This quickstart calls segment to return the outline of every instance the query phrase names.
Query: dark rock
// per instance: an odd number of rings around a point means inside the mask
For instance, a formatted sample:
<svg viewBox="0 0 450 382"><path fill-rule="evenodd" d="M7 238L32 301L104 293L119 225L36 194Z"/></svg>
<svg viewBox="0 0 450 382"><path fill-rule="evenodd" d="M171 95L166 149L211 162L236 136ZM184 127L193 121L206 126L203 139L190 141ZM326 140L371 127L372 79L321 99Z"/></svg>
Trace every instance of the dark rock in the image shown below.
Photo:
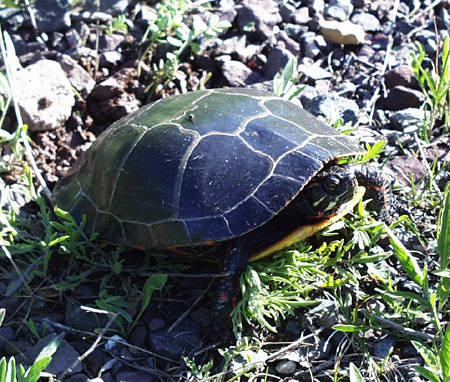
<svg viewBox="0 0 450 382"><path fill-rule="evenodd" d="M148 323L149 330L154 331L158 331L166 327L167 325L166 321L161 318L159 318L158 317L150 320Z"/></svg>
<svg viewBox="0 0 450 382"><path fill-rule="evenodd" d="M319 15L323 14L325 8L325 4L324 0L308 0L308 6L311 12L311 13L315 14L319 14Z"/></svg>
<svg viewBox="0 0 450 382"><path fill-rule="evenodd" d="M399 65L394 68L386 72L384 77L384 81L385 85L388 89L392 88L396 86L402 86L416 89L420 89L419 83L415 77L410 66L411 65Z"/></svg>
<svg viewBox="0 0 450 382"><path fill-rule="evenodd" d="M314 64L311 59L305 60L305 58L302 62L302 64L298 66L298 71L314 81L316 81L331 78L332 74L326 70L320 67L319 64Z"/></svg>
<svg viewBox="0 0 450 382"><path fill-rule="evenodd" d="M97 382L97 381L89 379L85 374L79 373L80 374L75 374L69 377L64 379L65 382ZM98 382L100 382L99 380Z"/></svg>
<svg viewBox="0 0 450 382"><path fill-rule="evenodd" d="M224 8L222 7L217 10L217 14L219 15L221 20L227 21L231 23L231 25L234 21L237 15L237 11L236 11L234 3L233 4L233 5L229 7Z"/></svg>
<svg viewBox="0 0 450 382"><path fill-rule="evenodd" d="M130 335L129 341L132 345L140 347L145 347L145 342L147 335L147 329L146 325L140 324L138 324L133 330Z"/></svg>
<svg viewBox="0 0 450 382"><path fill-rule="evenodd" d="M0 20L3 28L11 32L16 32L24 23L26 19L23 11L15 8L8 7L0 9Z"/></svg>
<svg viewBox="0 0 450 382"><path fill-rule="evenodd" d="M182 355L188 355L201 348L202 344L199 325L191 320L185 320L180 323L168 334L167 329L155 332L150 332L148 338L151 349L156 353L173 359L177 359Z"/></svg>
<svg viewBox="0 0 450 382"><path fill-rule="evenodd" d="M363 45L362 45L358 53L358 57L367 61L372 61L373 56L377 53L376 52L370 45L365 44Z"/></svg>
<svg viewBox="0 0 450 382"><path fill-rule="evenodd" d="M302 41L304 49L304 55L309 58L314 58L320 54L321 50L316 40L317 36L314 32L307 32L302 35Z"/></svg>
<svg viewBox="0 0 450 382"><path fill-rule="evenodd" d="M102 366L108 359L106 352L100 347L96 347L83 361L83 366L86 372L90 375L98 375L99 372ZM71 343L77 351L78 353L83 354L90 348L91 344L87 341L75 341Z"/></svg>
<svg viewBox="0 0 450 382"><path fill-rule="evenodd" d="M149 382L158 381L159 379L154 375L140 371L136 371L132 370L134 371L127 371L121 372L116 375L116 381L119 382Z"/></svg>
<svg viewBox="0 0 450 382"><path fill-rule="evenodd" d="M427 170L420 160L413 156L396 156L390 160L387 165L395 175L396 179L403 183L403 184L410 185L410 174L412 174L415 182L416 182L423 178L427 174Z"/></svg>
<svg viewBox="0 0 450 382"><path fill-rule="evenodd" d="M310 15L309 14L309 8L307 7L302 7L298 9L292 14L291 20L296 24L308 24L311 19Z"/></svg>
<svg viewBox="0 0 450 382"><path fill-rule="evenodd" d="M431 30L423 29L425 30L419 30L416 34L415 36L419 42L423 45L423 47L426 53L431 56L435 55L436 51L437 51L436 34L434 30L435 29Z"/></svg>
<svg viewBox="0 0 450 382"><path fill-rule="evenodd" d="M242 62L229 59L223 59L221 67L222 73L229 85L235 87L243 86L247 84L255 83L259 81L260 77L258 73L253 71L244 64Z"/></svg>
<svg viewBox="0 0 450 382"><path fill-rule="evenodd" d="M238 51L242 51L241 52L245 49L246 45L246 38L245 34L240 36L234 36L226 39L220 40L220 44L218 44L216 51L217 56L218 55L224 55L222 54L230 55Z"/></svg>
<svg viewBox="0 0 450 382"><path fill-rule="evenodd" d="M292 16L296 10L295 6L287 2L283 2L280 6L279 8L279 12L284 22L288 22L290 21Z"/></svg>
<svg viewBox="0 0 450 382"><path fill-rule="evenodd" d="M331 300L324 300L318 305L307 312L305 319L312 327L319 328L329 328L333 326L337 322L338 314L338 308L337 303Z"/></svg>
<svg viewBox="0 0 450 382"><path fill-rule="evenodd" d="M83 42L80 35L77 31L76 29L72 28L65 32L65 37L68 47L68 49L72 49L77 47L81 47L83 44Z"/></svg>
<svg viewBox="0 0 450 382"><path fill-rule="evenodd" d="M104 34L100 36L99 41L99 52L115 51L122 43L124 41L125 37L124 35L120 34Z"/></svg>
<svg viewBox="0 0 450 382"><path fill-rule="evenodd" d="M251 85L246 86L246 88L254 89L260 91L266 92L270 94L273 94L274 90L273 89L273 82L272 80L268 80L268 81L259 82L254 84L249 84Z"/></svg>
<svg viewBox="0 0 450 382"><path fill-rule="evenodd" d="M278 47L285 48L288 50L295 56L299 56L300 54L300 44L294 40L289 37L285 31L281 31L276 35Z"/></svg>
<svg viewBox="0 0 450 382"><path fill-rule="evenodd" d="M287 25L286 23L284 30L288 36L297 41L299 41L301 37L304 33L308 31L308 28L305 26L298 25L290 23L288 23Z"/></svg>
<svg viewBox="0 0 450 382"><path fill-rule="evenodd" d="M352 124L356 124L358 120L359 109L356 103L349 99L337 96L333 94L322 94L315 97L305 105L305 109L317 116L332 123L340 119L345 123L351 122Z"/></svg>
<svg viewBox="0 0 450 382"><path fill-rule="evenodd" d="M421 106L425 100L424 94L420 91L409 88L402 86L395 86L389 90L387 98L384 101L384 107L389 110L400 110L408 108L416 108Z"/></svg>
<svg viewBox="0 0 450 382"><path fill-rule="evenodd" d="M123 56L120 52L116 51L108 51L100 54L100 66L103 67L107 67L111 68L115 67L123 60Z"/></svg>
<svg viewBox="0 0 450 382"><path fill-rule="evenodd" d="M102 0L100 9L98 8L98 4L99 4L97 0L89 0L85 2L85 7L88 11L97 12L101 9L101 11L112 16L117 16L121 14L127 14L128 8L133 2L126 0Z"/></svg>
<svg viewBox="0 0 450 382"><path fill-rule="evenodd" d="M66 370L73 365L80 355L66 340L62 339L57 351L52 355L52 359L49 365L47 367L45 371L54 374L58 374ZM50 334L39 340L34 346L33 346L25 351L23 355L20 354L16 356L17 362L25 365L29 365L34 361L45 346L58 336L55 334ZM78 373L82 371L82 367L81 364L77 364L70 372L69 374Z"/></svg>
<svg viewBox="0 0 450 382"><path fill-rule="evenodd" d="M373 15L369 13L363 12L357 12L359 13L355 13L351 18L351 21L356 24L358 24L362 26L366 32L376 32L380 30L380 23L377 18Z"/></svg>
<svg viewBox="0 0 450 382"><path fill-rule="evenodd" d="M137 97L144 93L144 87L136 79L136 68L124 68L117 72L106 80L95 86L87 99L87 107L95 121L99 124L106 124L108 125L122 117L131 113L139 108L141 104Z"/></svg>
<svg viewBox="0 0 450 382"><path fill-rule="evenodd" d="M49 42L51 47L59 51L64 51L68 49L68 45L64 39L64 34L61 32L54 32L51 37L50 42Z"/></svg>
<svg viewBox="0 0 450 382"><path fill-rule="evenodd" d="M391 335L386 335L382 340L378 341L377 342L373 350L373 355L381 359L385 359L392 351L396 341L395 337Z"/></svg>
<svg viewBox="0 0 450 382"><path fill-rule="evenodd" d="M69 0L40 0L32 3L35 11L35 16L37 25L40 30L47 33L62 30L71 26L70 12L71 8Z"/></svg>
<svg viewBox="0 0 450 382"><path fill-rule="evenodd" d="M295 371L297 367L297 363L294 362L290 360L280 360L275 367L276 371L280 374L285 375L292 375Z"/></svg>
<svg viewBox="0 0 450 382"><path fill-rule="evenodd" d="M415 127L416 131L424 122L424 118L425 118L423 110L416 108L407 108L393 113L390 118L393 127L400 130L404 130L408 128Z"/></svg>
<svg viewBox="0 0 450 382"><path fill-rule="evenodd" d="M72 85L80 94L87 96L91 92L95 85L95 81L91 77L87 71L83 68L74 60L70 56L66 55L58 55L57 59Z"/></svg>
<svg viewBox="0 0 450 382"><path fill-rule="evenodd" d="M353 6L350 0L330 0L328 4L325 9L324 15L332 18L339 21L343 21L348 20L353 10Z"/></svg>
<svg viewBox="0 0 450 382"><path fill-rule="evenodd" d="M281 72L289 60L296 57L288 50L280 47L274 47L268 56L267 63L264 65L263 70L264 77L269 80L274 78L275 74Z"/></svg>
<svg viewBox="0 0 450 382"><path fill-rule="evenodd" d="M254 23L255 31L260 38L265 39L273 37L273 27L282 21L281 15L279 13L277 4L271 0L244 0L236 8L238 13L237 16L238 25L241 30L244 30L249 24Z"/></svg>
<svg viewBox="0 0 450 382"><path fill-rule="evenodd" d="M299 95L300 100L302 104L302 105L306 105L308 102L319 94L318 90L314 87L310 85L306 85L302 91Z"/></svg>
<svg viewBox="0 0 450 382"><path fill-rule="evenodd" d="M65 319L65 324L75 329L92 332L99 328L104 327L107 323L109 319L106 315L99 314L91 312L81 309L79 305L75 303L69 302L66 304Z"/></svg>

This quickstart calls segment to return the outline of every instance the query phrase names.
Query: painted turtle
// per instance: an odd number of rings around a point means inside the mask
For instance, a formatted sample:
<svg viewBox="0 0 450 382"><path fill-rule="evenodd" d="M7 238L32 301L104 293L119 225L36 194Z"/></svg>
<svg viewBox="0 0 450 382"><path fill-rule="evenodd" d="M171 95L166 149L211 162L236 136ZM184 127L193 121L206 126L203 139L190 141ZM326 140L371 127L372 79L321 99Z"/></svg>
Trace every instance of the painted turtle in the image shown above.
<svg viewBox="0 0 450 382"><path fill-rule="evenodd" d="M354 199L358 181L372 186L380 209L384 208L386 182L377 170L360 166L336 166L336 159L361 153L358 145L294 104L274 96L248 89L203 90L159 100L116 122L102 134L80 160L56 186L54 196L56 205L70 212L78 222L84 213L87 217L86 232L96 231L106 241L144 248L201 248L205 245L220 243L231 249L226 262L229 275L220 286L221 302L218 307L224 307L236 288L236 280L250 255L259 258L312 234L346 212L341 206ZM298 228L308 223L307 228Z"/></svg>

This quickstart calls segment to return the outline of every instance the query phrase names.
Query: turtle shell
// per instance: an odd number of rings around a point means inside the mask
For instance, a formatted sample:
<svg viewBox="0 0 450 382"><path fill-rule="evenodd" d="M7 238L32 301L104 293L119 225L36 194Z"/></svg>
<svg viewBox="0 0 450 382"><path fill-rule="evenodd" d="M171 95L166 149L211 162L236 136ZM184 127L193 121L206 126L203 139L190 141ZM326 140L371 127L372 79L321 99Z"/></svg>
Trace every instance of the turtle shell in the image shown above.
<svg viewBox="0 0 450 382"><path fill-rule="evenodd" d="M277 97L249 89L215 89L198 91L159 100L116 122L100 136L69 173L57 184L54 195L57 206L70 212L78 222L86 214L86 232L99 232L102 239L131 246L164 248L174 246L187 246L222 241L243 235L266 223L298 195L311 178L328 162L336 158L356 154L361 151L358 145L294 104Z"/></svg>

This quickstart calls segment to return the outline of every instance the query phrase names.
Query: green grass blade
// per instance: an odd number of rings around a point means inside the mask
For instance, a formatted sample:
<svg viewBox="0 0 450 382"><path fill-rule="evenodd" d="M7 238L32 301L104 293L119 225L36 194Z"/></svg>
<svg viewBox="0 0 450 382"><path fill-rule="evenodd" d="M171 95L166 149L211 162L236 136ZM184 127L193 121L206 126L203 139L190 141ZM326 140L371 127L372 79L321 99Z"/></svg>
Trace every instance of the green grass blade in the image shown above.
<svg viewBox="0 0 450 382"><path fill-rule="evenodd" d="M364 379L361 374L359 370L354 363L351 362L349 365L349 378L350 382L364 382Z"/></svg>
<svg viewBox="0 0 450 382"><path fill-rule="evenodd" d="M419 286L424 287L425 278L423 273L416 261L409 251L394 234L389 227L385 226L385 231L387 234L394 251L402 266L402 267L411 279L416 282Z"/></svg>
<svg viewBox="0 0 450 382"><path fill-rule="evenodd" d="M438 231L438 251L440 255L441 267L442 270L446 269L450 262L450 204L450 187L448 184L444 196L444 201L442 209Z"/></svg>
<svg viewBox="0 0 450 382"><path fill-rule="evenodd" d="M440 359L444 382L450 382L450 325L448 325L442 342L442 346L440 352Z"/></svg>
<svg viewBox="0 0 450 382"><path fill-rule="evenodd" d="M0 382L4 382L6 379L6 358L4 357L2 357L0 361Z"/></svg>
<svg viewBox="0 0 450 382"><path fill-rule="evenodd" d="M441 382L439 378L432 372L429 370L421 366L416 366L415 369L418 373L422 375L423 377L432 382Z"/></svg>
<svg viewBox="0 0 450 382"><path fill-rule="evenodd" d="M51 361L52 360L50 357L46 357L34 362L33 364L27 371L24 375L20 375L19 378L19 382L36 382L40 378L40 374L48 365Z"/></svg>

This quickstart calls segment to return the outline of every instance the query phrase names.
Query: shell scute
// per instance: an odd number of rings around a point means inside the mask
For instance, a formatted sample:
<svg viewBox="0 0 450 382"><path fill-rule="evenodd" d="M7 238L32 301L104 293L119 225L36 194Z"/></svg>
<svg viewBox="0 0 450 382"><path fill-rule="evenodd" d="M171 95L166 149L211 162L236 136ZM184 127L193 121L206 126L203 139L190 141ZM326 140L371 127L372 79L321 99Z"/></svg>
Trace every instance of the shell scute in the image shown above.
<svg viewBox="0 0 450 382"><path fill-rule="evenodd" d="M177 125L163 124L146 131L129 154L121 168L115 171L120 171L111 204L110 212L124 220L146 223L167 219L174 216L176 212L177 197L175 193L178 174L185 152L194 139L194 137L180 130Z"/></svg>
<svg viewBox="0 0 450 382"><path fill-rule="evenodd" d="M187 162L180 191L179 210L179 217L185 219L197 218L220 215L232 208L249 196L256 188L270 173L272 166L272 160L266 156L252 150L237 136L215 134L207 136L201 140L192 152Z"/></svg>

